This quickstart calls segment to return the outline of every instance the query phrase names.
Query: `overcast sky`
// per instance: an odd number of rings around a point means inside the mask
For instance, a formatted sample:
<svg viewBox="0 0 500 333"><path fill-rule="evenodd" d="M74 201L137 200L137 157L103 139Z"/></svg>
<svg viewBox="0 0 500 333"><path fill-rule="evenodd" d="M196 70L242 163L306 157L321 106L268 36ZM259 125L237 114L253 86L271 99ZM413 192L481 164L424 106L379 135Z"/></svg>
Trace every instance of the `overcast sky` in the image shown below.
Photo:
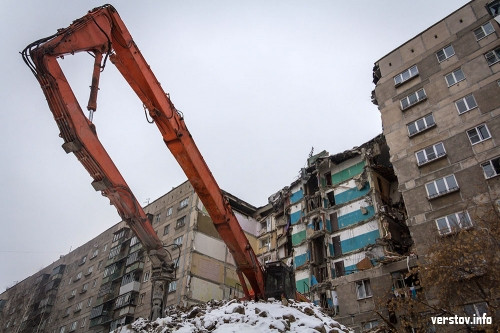
<svg viewBox="0 0 500 333"><path fill-rule="evenodd" d="M188 127L220 187L255 206L265 205L269 196L295 180L313 146L315 153L325 150L333 154L358 146L382 132L379 110L371 102L373 64L394 49L465 4L465 0L296 1L292 0L212 1L180 1L112 1L152 69L177 108L183 112ZM0 238L0 291L34 273L121 220L114 207L90 186L91 178L72 153L67 155L60 146L63 142L38 83L18 54L27 44L55 33L100 3L92 1L24 1L2 0L0 6L0 26L3 33L0 61L2 67L0 141L1 172L0 200L2 211ZM147 123L141 103L109 61L101 79L97 111L94 118L99 136L138 199L143 204L154 200L187 179L164 144L156 127ZM93 59L85 53L64 58L61 64L84 109L88 96Z"/></svg>

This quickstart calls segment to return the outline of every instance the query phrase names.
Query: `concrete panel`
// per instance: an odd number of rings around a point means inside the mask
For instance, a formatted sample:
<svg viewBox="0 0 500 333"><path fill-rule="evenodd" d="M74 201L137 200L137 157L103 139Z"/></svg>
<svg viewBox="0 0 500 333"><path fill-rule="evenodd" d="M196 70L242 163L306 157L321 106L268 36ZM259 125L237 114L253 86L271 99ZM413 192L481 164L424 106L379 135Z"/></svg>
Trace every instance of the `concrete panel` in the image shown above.
<svg viewBox="0 0 500 333"><path fill-rule="evenodd" d="M197 300L204 301L208 301L212 299L223 299L223 290L221 289L219 284L215 284L195 277L191 277L190 289L192 293L191 297Z"/></svg>
<svg viewBox="0 0 500 333"><path fill-rule="evenodd" d="M347 239L341 242L341 246L344 253L360 249L370 244L375 244L376 239L380 237L380 233L378 229Z"/></svg>
<svg viewBox="0 0 500 333"><path fill-rule="evenodd" d="M421 54L425 51L425 47L421 36L417 36L400 47L401 54L404 62L405 64L409 62L415 61L416 57Z"/></svg>
<svg viewBox="0 0 500 333"><path fill-rule="evenodd" d="M363 172L365 164L365 163L366 162L362 161L358 163L339 172L332 174L332 184L339 184Z"/></svg>
<svg viewBox="0 0 500 333"><path fill-rule="evenodd" d="M226 246L220 239L216 239L199 232L194 232L194 241L193 246L195 250L208 256L216 259L223 262L225 260L226 252Z"/></svg>
<svg viewBox="0 0 500 333"><path fill-rule="evenodd" d="M297 202L301 200L304 196L303 189L301 188L295 192L292 192L291 196L290 197L290 203L292 204Z"/></svg>
<svg viewBox="0 0 500 333"><path fill-rule="evenodd" d="M204 278L218 283L222 283L223 279L224 267L222 263L212 258L201 255L197 253L193 253L192 260L191 271L193 275L199 276Z"/></svg>
<svg viewBox="0 0 500 333"><path fill-rule="evenodd" d="M375 215L374 207L372 206L365 206L367 214L363 214L362 210L361 209L355 210L345 215L339 216L338 219L339 229L341 229L363 221L367 220L371 218Z"/></svg>
<svg viewBox="0 0 500 333"><path fill-rule="evenodd" d="M423 42L427 50L434 48L448 39L451 35L449 30L445 21L441 21L422 33Z"/></svg>
<svg viewBox="0 0 500 333"><path fill-rule="evenodd" d="M342 204L356 199L364 196L370 191L370 187L369 183L366 183L364 187L360 190L356 187L346 190L341 193L337 195L335 195L335 203L338 204Z"/></svg>
<svg viewBox="0 0 500 333"><path fill-rule="evenodd" d="M445 19L446 24L448 27L451 34L454 34L467 27L475 22L476 18L472 9L469 5L467 5L449 16L449 17Z"/></svg>

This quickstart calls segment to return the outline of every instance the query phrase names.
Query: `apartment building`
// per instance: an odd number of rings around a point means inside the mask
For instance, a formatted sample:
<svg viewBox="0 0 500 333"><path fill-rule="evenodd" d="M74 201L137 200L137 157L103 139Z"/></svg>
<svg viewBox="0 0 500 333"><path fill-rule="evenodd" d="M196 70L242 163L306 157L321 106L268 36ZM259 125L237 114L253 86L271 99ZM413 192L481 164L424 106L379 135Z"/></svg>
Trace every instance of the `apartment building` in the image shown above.
<svg viewBox="0 0 500 333"><path fill-rule="evenodd" d="M403 196L408 215L407 224L415 244L415 252L423 259L428 253L429 246L459 230L471 228L485 216L484 204L491 208L500 207L500 131L500 31L499 18L500 1L475 0L468 3L383 57L375 63L373 75L376 86L372 96L381 113L384 134L390 149L390 158L399 182L399 190ZM427 294L431 300L434 295Z"/></svg>
<svg viewBox="0 0 500 333"><path fill-rule="evenodd" d="M151 310L151 264L141 244L124 222L120 222L95 238L60 258L52 264L10 288L0 295L0 332L48 332L52 333L83 332L107 332L141 317L148 318ZM152 214L152 226L171 253L176 269L176 279L168 287L167 305L189 305L213 299L226 299L243 296L233 259L224 243L220 238L209 216L189 182L185 182L143 208L147 214ZM257 222L251 217L255 212L256 208L231 195L226 193L238 219L253 247L256 243Z"/></svg>
<svg viewBox="0 0 500 333"><path fill-rule="evenodd" d="M388 147L383 136L379 135L370 141L348 151L332 155L325 151L310 157L307 162L308 167L301 170L299 178L269 198L269 204L263 211L262 218L256 217L261 223L259 243L264 250L260 252L262 261L282 260L294 265L297 290L307 296L315 303L320 305L340 322L359 331L363 328L374 326L379 318L373 311L377 306L374 296L387 297L400 271L407 270L407 262L411 241L408 229L404 223L406 216L403 202L398 190L398 184L389 161Z"/></svg>

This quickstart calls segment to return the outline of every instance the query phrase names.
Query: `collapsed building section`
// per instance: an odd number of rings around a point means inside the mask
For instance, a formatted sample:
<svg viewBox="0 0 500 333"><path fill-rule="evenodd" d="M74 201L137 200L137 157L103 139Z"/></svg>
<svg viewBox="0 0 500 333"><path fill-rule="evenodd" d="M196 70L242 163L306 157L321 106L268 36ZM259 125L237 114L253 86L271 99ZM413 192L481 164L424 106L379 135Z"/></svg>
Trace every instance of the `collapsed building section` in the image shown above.
<svg viewBox="0 0 500 333"><path fill-rule="evenodd" d="M325 151L309 157L306 168L302 169L298 179L269 198L269 205L261 210L261 230L259 240L262 246L261 257L262 261L277 260L286 260L294 265L297 290L335 315L352 315L360 309L351 308L349 299L358 299L356 286L352 279L357 273L372 270L372 274L385 274L386 279L391 280L391 275L379 269L383 264L405 259L411 245L411 240L408 229L405 224L406 214L404 205L398 189L398 184L389 160L389 153L384 136L380 135L364 144L345 152L332 155Z"/></svg>

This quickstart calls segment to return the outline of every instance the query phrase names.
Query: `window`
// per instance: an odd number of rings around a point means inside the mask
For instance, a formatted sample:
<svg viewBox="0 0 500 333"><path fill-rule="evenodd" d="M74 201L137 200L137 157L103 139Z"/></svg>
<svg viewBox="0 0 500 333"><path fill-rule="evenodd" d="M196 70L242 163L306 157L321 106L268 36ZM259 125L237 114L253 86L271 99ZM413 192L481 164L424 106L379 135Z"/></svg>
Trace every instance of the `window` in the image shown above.
<svg viewBox="0 0 500 333"><path fill-rule="evenodd" d="M110 253L109 254L108 259L111 259L116 256L121 252L121 245L117 245L119 246L116 246L110 249Z"/></svg>
<svg viewBox="0 0 500 333"><path fill-rule="evenodd" d="M436 224L440 235L445 235L457 230L467 228L472 226L471 220L467 211L455 213L436 219Z"/></svg>
<svg viewBox="0 0 500 333"><path fill-rule="evenodd" d="M66 327L64 326L62 326L59 331L59 333L65 333Z"/></svg>
<svg viewBox="0 0 500 333"><path fill-rule="evenodd" d="M89 258L91 259L95 258L98 254L99 253L99 249L95 249L93 252L91 257Z"/></svg>
<svg viewBox="0 0 500 333"><path fill-rule="evenodd" d="M260 240L260 248L267 248L265 249L270 250L270 237L266 237L266 238Z"/></svg>
<svg viewBox="0 0 500 333"><path fill-rule="evenodd" d="M143 282L147 282L148 281L150 276L150 272L149 271L144 273Z"/></svg>
<svg viewBox="0 0 500 333"><path fill-rule="evenodd" d="M139 243L139 238L138 240L137 236L133 236L130 241L130 247L134 246L135 245L138 243Z"/></svg>
<svg viewBox="0 0 500 333"><path fill-rule="evenodd" d="M79 263L79 265L81 265L85 264L87 257L88 256L83 256L85 257L82 257Z"/></svg>
<svg viewBox="0 0 500 333"><path fill-rule="evenodd" d="M81 293L83 293L87 291L89 286L89 283L85 283L82 287Z"/></svg>
<svg viewBox="0 0 500 333"><path fill-rule="evenodd" d="M75 331L77 327L78 323L79 322L75 321L70 325L69 332Z"/></svg>
<svg viewBox="0 0 500 333"><path fill-rule="evenodd" d="M468 304L464 306L464 311L468 316L472 317L476 316L478 317L482 317L483 315L488 313L488 307L486 302L478 302L480 303Z"/></svg>
<svg viewBox="0 0 500 333"><path fill-rule="evenodd" d="M458 190L459 187L454 175L451 175L437 179L425 185L428 194L428 198L430 199L444 195Z"/></svg>
<svg viewBox="0 0 500 333"><path fill-rule="evenodd" d="M394 77L395 86L401 85L401 84L410 79L418 75L419 74L418 69L416 65L415 65L399 74Z"/></svg>
<svg viewBox="0 0 500 333"><path fill-rule="evenodd" d="M173 207L169 207L167 211L167 217L172 215L173 209Z"/></svg>
<svg viewBox="0 0 500 333"><path fill-rule="evenodd" d="M461 81L465 80L465 76L462 70L460 68L450 73L445 76L446 81L449 87L456 84Z"/></svg>
<svg viewBox="0 0 500 333"><path fill-rule="evenodd" d="M184 236L180 236L176 238L175 238L173 243L180 246L182 245L183 237Z"/></svg>
<svg viewBox="0 0 500 333"><path fill-rule="evenodd" d="M428 114L428 115L413 122L408 124L407 126L409 134L410 137L419 133L425 130L434 126L435 126L435 122L432 114Z"/></svg>
<svg viewBox="0 0 500 333"><path fill-rule="evenodd" d="M86 321L87 318L85 317L84 319L83 317L80 327L83 328L85 327Z"/></svg>
<svg viewBox="0 0 500 333"><path fill-rule="evenodd" d="M497 48L485 54L485 57L489 66L491 66L496 63L500 61L500 47Z"/></svg>
<svg viewBox="0 0 500 333"><path fill-rule="evenodd" d="M427 98L424 88L421 89L411 94L400 100L401 109L404 110L415 104L424 100Z"/></svg>
<svg viewBox="0 0 500 333"><path fill-rule="evenodd" d="M155 216L154 223L159 223L161 219L161 213L159 213Z"/></svg>
<svg viewBox="0 0 500 333"><path fill-rule="evenodd" d="M436 54L437 57L439 62L442 62L447 59L456 54L455 53L455 52L452 45L449 45L444 48L438 51Z"/></svg>
<svg viewBox="0 0 500 333"><path fill-rule="evenodd" d="M111 242L115 242L120 239L124 237L125 235L126 229L121 229L121 230L114 234L113 241Z"/></svg>
<svg viewBox="0 0 500 333"><path fill-rule="evenodd" d="M176 290L176 282L178 281L171 281L169 284L168 288L168 292L172 292Z"/></svg>
<svg viewBox="0 0 500 333"><path fill-rule="evenodd" d="M88 300L87 305L87 307L90 307L92 303L92 298L91 296Z"/></svg>
<svg viewBox="0 0 500 333"><path fill-rule="evenodd" d="M477 41L489 35L495 31L491 22L487 22L487 23L483 25L475 30L474 31L475 36Z"/></svg>
<svg viewBox="0 0 500 333"><path fill-rule="evenodd" d="M362 281L357 281L356 284L357 298L359 299L363 299L368 298L372 296L372 292L369 280L360 280Z"/></svg>
<svg viewBox="0 0 500 333"><path fill-rule="evenodd" d="M76 276L74 282L75 282L81 279L82 275L82 272L79 272Z"/></svg>
<svg viewBox="0 0 500 333"><path fill-rule="evenodd" d="M176 224L176 228L179 228L184 226L185 224L186 216L185 216L181 217L181 218L177 220Z"/></svg>
<svg viewBox="0 0 500 333"><path fill-rule="evenodd" d="M74 313L75 312L82 310L83 304L83 302L79 302L75 307Z"/></svg>
<svg viewBox="0 0 500 333"><path fill-rule="evenodd" d="M187 206L189 202L189 198L186 198L182 200L179 205L179 209L181 209Z"/></svg>
<svg viewBox="0 0 500 333"><path fill-rule="evenodd" d="M416 152L416 156L418 165L420 166L446 155L446 150L445 152L444 146L442 142L441 142L426 148L422 150Z"/></svg>
<svg viewBox="0 0 500 333"><path fill-rule="evenodd" d="M478 126L467 131L467 134L469 138L472 145L473 145L491 138L491 136L486 125L487 124L483 124Z"/></svg>
<svg viewBox="0 0 500 333"><path fill-rule="evenodd" d="M378 321L376 320L372 320L374 321L370 321L363 324L363 332L367 332L374 328L378 326Z"/></svg>
<svg viewBox="0 0 500 333"><path fill-rule="evenodd" d="M146 293L142 293L141 295L140 293L139 299L139 303L140 305L144 304L144 300Z"/></svg>
<svg viewBox="0 0 500 333"><path fill-rule="evenodd" d="M169 233L169 229L170 225L166 225L164 228L163 235L167 235Z"/></svg>
<svg viewBox="0 0 500 333"><path fill-rule="evenodd" d="M77 290L75 289L73 289L70 294L69 293L68 299L70 299L76 296L76 294Z"/></svg>
<svg viewBox="0 0 500 333"><path fill-rule="evenodd" d="M481 164L482 167L484 172L485 178L487 179L500 175L500 156L496 158Z"/></svg>
<svg viewBox="0 0 500 333"><path fill-rule="evenodd" d="M462 114L468 111L477 107L477 104L473 95L471 94L470 94L461 99L456 101L455 104L459 114Z"/></svg>

